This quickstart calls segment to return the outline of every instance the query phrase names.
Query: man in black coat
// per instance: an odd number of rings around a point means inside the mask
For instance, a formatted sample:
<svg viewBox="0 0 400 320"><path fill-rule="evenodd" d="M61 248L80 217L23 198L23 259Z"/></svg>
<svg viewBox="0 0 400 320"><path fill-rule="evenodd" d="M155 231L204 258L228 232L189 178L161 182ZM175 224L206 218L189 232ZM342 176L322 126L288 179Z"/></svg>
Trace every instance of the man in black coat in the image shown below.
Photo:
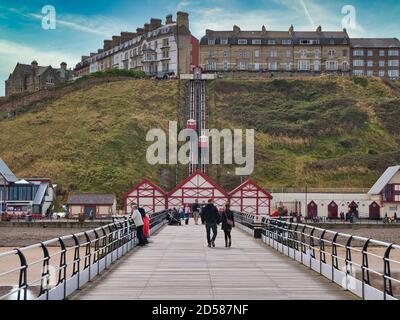
<svg viewBox="0 0 400 320"><path fill-rule="evenodd" d="M215 240L217 236L217 226L220 222L220 218L218 210L214 205L212 199L210 199L207 204L202 210L202 217L204 220L206 225L207 237L208 246L211 247L215 247ZM213 236L211 239L211 229L213 232Z"/></svg>

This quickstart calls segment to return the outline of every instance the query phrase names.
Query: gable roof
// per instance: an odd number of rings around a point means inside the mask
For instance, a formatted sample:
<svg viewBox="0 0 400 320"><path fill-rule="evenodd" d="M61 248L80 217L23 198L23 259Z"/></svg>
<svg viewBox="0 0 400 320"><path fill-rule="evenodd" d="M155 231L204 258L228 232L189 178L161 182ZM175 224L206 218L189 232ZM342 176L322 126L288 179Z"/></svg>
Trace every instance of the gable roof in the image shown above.
<svg viewBox="0 0 400 320"><path fill-rule="evenodd" d="M268 196L268 198L272 199L273 198L271 194L259 185L253 180L252 179L248 179L243 183L230 192L229 191L229 196L231 196L242 189L249 185L253 185L257 190L262 192Z"/></svg>
<svg viewBox="0 0 400 320"><path fill-rule="evenodd" d="M67 205L113 205L117 197L113 194L97 194L83 193L81 194L70 194L68 197Z"/></svg>
<svg viewBox="0 0 400 320"><path fill-rule="evenodd" d="M400 170L400 166L392 166L394 167L389 167L378 180L368 193L369 194L371 195L375 195L380 194L385 187L390 181L397 173Z"/></svg>
<svg viewBox="0 0 400 320"><path fill-rule="evenodd" d="M199 171L194 172L194 173L179 184L172 190L167 194L168 197L172 196L175 192L181 188L187 183L193 179L194 177L199 176L209 183L216 189L221 192L223 196L228 198L228 193L224 190L218 185L214 182L207 176L200 171Z"/></svg>
<svg viewBox="0 0 400 320"><path fill-rule="evenodd" d="M124 197L126 197L141 186L145 184L147 184L149 185L159 192L163 195L166 195L166 193L163 189L159 187L155 184L149 180L147 179L143 179L142 181L136 184L128 191L124 193Z"/></svg>
<svg viewBox="0 0 400 320"><path fill-rule="evenodd" d="M18 181L17 177L13 174L13 173L1 158L0 159L0 175L8 182L13 182L13 183Z"/></svg>

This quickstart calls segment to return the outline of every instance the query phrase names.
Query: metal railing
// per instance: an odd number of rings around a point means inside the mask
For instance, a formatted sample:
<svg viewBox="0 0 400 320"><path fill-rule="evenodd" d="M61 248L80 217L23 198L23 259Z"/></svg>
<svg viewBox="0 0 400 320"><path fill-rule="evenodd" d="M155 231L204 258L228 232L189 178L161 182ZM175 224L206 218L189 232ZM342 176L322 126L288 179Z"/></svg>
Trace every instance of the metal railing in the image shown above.
<svg viewBox="0 0 400 320"><path fill-rule="evenodd" d="M0 253L0 300L60 300L65 299L88 282L93 279L117 260L137 246L136 228L132 220L122 217L107 225L91 230L57 238L22 248ZM165 224L164 222L168 212L165 211L150 215L150 226L152 232Z"/></svg>
<svg viewBox="0 0 400 320"><path fill-rule="evenodd" d="M299 262L334 282L361 298L367 300L397 300L400 296L400 249L399 245L319 228L309 225L292 222L288 219L275 219L265 216L256 216L249 214L235 213L235 220L241 229L254 235L256 229L261 229L263 242L289 257Z"/></svg>

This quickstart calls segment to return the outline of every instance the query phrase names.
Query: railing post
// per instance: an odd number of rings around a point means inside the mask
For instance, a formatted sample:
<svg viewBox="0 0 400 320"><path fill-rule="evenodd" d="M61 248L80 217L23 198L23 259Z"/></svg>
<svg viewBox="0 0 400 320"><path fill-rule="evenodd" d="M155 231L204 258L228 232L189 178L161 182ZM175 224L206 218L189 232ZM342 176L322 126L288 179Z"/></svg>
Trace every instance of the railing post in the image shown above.
<svg viewBox="0 0 400 320"><path fill-rule="evenodd" d="M72 276L78 275L77 276L77 284L78 290L80 287L80 243L78 238L74 233L73 237L75 245L74 256L73 267L73 271Z"/></svg>
<svg viewBox="0 0 400 320"><path fill-rule="evenodd" d="M21 290L23 290L23 300L27 300L27 275L27 271L28 267L26 259L24 255L21 251L20 249L14 249L18 252L16 254L19 256L21 268L20 269L19 279L17 300L21 300Z"/></svg>
<svg viewBox="0 0 400 320"><path fill-rule="evenodd" d="M49 263L50 257L49 252L45 244L43 242L40 244L43 252L43 257L44 257L42 266L41 285L39 296L40 296L46 293L46 300L50 299L49 298L49 275L50 277Z"/></svg>
<svg viewBox="0 0 400 320"><path fill-rule="evenodd" d="M320 274L322 274L322 263L326 264L325 244L325 239L324 239L326 232L326 230L323 230L320 237L319 242L319 246L320 250L319 254L320 264Z"/></svg>
<svg viewBox="0 0 400 320"><path fill-rule="evenodd" d="M338 269L338 265L337 248L337 243L336 245L337 238L339 235L339 233L335 233L335 234L332 241L332 251L331 255L332 269L332 282L334 282L334 269Z"/></svg>
<svg viewBox="0 0 400 320"><path fill-rule="evenodd" d="M59 268L60 267L59 273L59 277L58 281L57 286L61 284L62 282L64 285L64 300L66 297L66 271L67 267L66 258L66 247L64 242L60 236L58 239L61 249L60 262Z"/></svg>
<svg viewBox="0 0 400 320"><path fill-rule="evenodd" d="M346 290L348 290L348 277L349 273L351 276L352 272L352 260L351 249L351 244L353 237L354 236L350 236L346 244L346 248L345 246L346 252L345 266L346 274L345 272L346 282ZM349 262L350 264L350 270L349 267Z"/></svg>
<svg viewBox="0 0 400 320"><path fill-rule="evenodd" d="M88 267L89 268L88 272L89 276L89 282L91 278L91 241L89 236L86 231L84 233L86 240L85 256L84 267L85 271Z"/></svg>
<svg viewBox="0 0 400 320"><path fill-rule="evenodd" d="M389 258L390 260L390 255L393 245L394 244L390 244L386 250L384 256L384 300L387 300L387 295L393 296L393 292L391 276L391 270L390 263Z"/></svg>
<svg viewBox="0 0 400 320"><path fill-rule="evenodd" d="M368 253L368 247L371 240L372 239L368 239L365 243L362 250L362 254L363 258L362 263L362 297L365 301L365 284L370 285L370 278L369 267L368 256L367 251Z"/></svg>

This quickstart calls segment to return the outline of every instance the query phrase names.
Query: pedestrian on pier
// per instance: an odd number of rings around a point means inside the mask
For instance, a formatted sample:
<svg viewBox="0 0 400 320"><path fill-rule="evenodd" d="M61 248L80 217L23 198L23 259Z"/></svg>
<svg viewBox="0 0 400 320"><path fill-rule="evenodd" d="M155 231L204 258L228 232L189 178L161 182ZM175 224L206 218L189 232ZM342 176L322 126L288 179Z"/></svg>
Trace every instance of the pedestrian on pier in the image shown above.
<svg viewBox="0 0 400 320"><path fill-rule="evenodd" d="M202 210L202 216L204 220L206 225L206 229L208 246L211 247L215 247L215 242L217 235L217 229L218 225L220 222L220 216L218 210L214 205L212 199L210 199L207 204ZM213 232L213 236L211 239L211 230Z"/></svg>
<svg viewBox="0 0 400 320"><path fill-rule="evenodd" d="M196 198L195 203L192 204L192 210L193 216L195 223L195 225L199 225L198 224L200 209L200 204L198 202L198 198L197 200Z"/></svg>
<svg viewBox="0 0 400 320"><path fill-rule="evenodd" d="M230 205L231 204L227 203L221 217L222 227L223 232L224 230L225 238L225 247L231 247L232 245L232 241L231 232L234 227L235 227L234 216L233 212L230 209Z"/></svg>
<svg viewBox="0 0 400 320"><path fill-rule="evenodd" d="M130 217L133 221L136 227L137 236L138 240L138 244L139 246L143 246L147 244L147 242L144 236L144 232L143 230L144 224L142 216L138 208L137 204L133 203L135 204L132 204L132 211Z"/></svg>

